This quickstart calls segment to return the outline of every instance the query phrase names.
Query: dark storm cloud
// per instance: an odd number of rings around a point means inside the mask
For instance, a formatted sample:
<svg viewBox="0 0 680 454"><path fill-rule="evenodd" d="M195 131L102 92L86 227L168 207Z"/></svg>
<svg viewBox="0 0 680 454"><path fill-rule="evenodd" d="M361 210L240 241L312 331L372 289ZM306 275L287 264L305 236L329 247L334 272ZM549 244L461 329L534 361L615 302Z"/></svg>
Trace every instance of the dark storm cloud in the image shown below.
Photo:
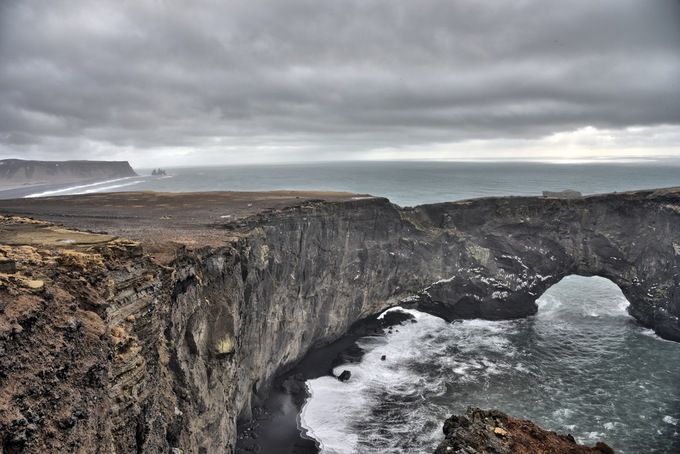
<svg viewBox="0 0 680 454"><path fill-rule="evenodd" d="M680 125L680 2L675 0L531 1L496 2L429 0L415 2L286 0L254 1L57 1L5 0L0 7L0 153L87 153L96 158L109 153L109 147L133 150L180 147L217 149L221 146L297 146L317 150L360 152L376 148L500 138L534 138L587 126L616 129L632 126Z"/></svg>

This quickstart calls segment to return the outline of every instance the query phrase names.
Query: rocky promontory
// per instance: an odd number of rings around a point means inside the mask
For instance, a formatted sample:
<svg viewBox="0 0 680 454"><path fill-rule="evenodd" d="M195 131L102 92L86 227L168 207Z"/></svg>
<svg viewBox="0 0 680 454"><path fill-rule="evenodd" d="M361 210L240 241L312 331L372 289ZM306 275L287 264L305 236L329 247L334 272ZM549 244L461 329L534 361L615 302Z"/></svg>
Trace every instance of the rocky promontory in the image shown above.
<svg viewBox="0 0 680 454"><path fill-rule="evenodd" d="M3 452L148 452L229 453L235 449L237 422L251 419L251 409L266 398L276 377L295 366L309 350L340 338L354 322L401 303L450 319L477 317L496 319L522 317L537 312L535 300L553 284L569 274L605 276L617 284L630 301L630 314L665 338L680 341L680 289L677 266L680 253L680 187L575 198L529 197L490 198L400 209L383 198L342 193L219 193L168 194L148 192L86 195L0 201L0 339L0 444Z"/></svg>
<svg viewBox="0 0 680 454"><path fill-rule="evenodd" d="M530 421L524 420L518 420L496 410L485 411L478 408L468 408L465 415L453 415L444 422L443 429L445 440L435 449L435 454L462 454L483 453L506 454L614 454L614 450L603 442L598 442L594 448L578 444L570 434L563 435L550 431L546 431Z"/></svg>

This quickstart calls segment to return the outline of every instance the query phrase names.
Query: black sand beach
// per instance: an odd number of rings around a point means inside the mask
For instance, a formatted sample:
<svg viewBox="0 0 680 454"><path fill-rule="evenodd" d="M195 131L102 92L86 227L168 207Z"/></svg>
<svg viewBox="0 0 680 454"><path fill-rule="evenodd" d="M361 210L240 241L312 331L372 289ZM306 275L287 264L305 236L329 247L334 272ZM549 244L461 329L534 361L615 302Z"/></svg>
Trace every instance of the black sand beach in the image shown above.
<svg viewBox="0 0 680 454"><path fill-rule="evenodd" d="M90 180L66 183L44 183L26 184L18 185L14 184L10 185L0 185L0 200L23 198L32 194L42 193L61 190L83 184L91 184L106 181L99 179L93 179L95 180Z"/></svg>
<svg viewBox="0 0 680 454"><path fill-rule="evenodd" d="M261 406L254 409L252 422L239 425L239 435L236 453L257 452L261 454L317 454L319 450L316 441L306 437L299 425L299 415L308 395L306 390L292 394L285 391L284 383L288 380L304 385L303 381L314 379L323 376L333 376L333 369L339 365L361 361L364 352L355 344L358 339L365 336L382 336L385 329L402 323L408 320L415 321L410 314L399 311L389 311L382 318L371 316L352 325L346 335L329 345L313 349L294 367L276 378L274 385L268 397Z"/></svg>

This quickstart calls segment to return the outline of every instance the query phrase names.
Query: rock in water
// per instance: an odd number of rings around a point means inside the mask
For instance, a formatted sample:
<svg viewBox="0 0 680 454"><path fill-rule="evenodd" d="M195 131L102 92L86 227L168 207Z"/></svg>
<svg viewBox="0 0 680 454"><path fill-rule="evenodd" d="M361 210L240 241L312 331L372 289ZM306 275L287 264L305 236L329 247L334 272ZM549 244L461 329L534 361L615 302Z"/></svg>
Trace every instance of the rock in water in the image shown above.
<svg viewBox="0 0 680 454"><path fill-rule="evenodd" d="M469 407L465 415L453 415L444 422L443 429L445 439L437 448L434 454L479 453L512 454L534 454L539 453L562 454L580 454L584 453L603 454L613 454L614 450L603 442L599 442L593 447L577 444L571 435L561 435L554 432L544 430L530 421L515 419L497 410L485 410Z"/></svg>
<svg viewBox="0 0 680 454"><path fill-rule="evenodd" d="M349 380L351 376L351 372L349 370L345 370L338 376L338 380L342 382L348 381Z"/></svg>

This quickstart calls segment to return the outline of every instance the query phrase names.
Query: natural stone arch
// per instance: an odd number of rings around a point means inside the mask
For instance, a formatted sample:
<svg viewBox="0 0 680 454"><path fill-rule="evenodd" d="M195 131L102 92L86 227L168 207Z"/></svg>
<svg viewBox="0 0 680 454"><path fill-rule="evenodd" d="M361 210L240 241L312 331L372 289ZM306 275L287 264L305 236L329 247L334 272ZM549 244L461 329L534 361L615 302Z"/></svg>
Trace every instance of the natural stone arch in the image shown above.
<svg viewBox="0 0 680 454"><path fill-rule="evenodd" d="M443 262L435 282L402 302L450 320L468 318L506 319L530 315L536 312L536 299L551 286L568 275L601 276L615 283L630 302L629 313L643 325L652 328L663 338L680 341L680 205L676 191L667 190L645 193L616 194L576 199L533 198L515 197L475 200L417 207L409 211L410 219L414 219L421 230L426 231L442 255L456 256L450 263Z"/></svg>

